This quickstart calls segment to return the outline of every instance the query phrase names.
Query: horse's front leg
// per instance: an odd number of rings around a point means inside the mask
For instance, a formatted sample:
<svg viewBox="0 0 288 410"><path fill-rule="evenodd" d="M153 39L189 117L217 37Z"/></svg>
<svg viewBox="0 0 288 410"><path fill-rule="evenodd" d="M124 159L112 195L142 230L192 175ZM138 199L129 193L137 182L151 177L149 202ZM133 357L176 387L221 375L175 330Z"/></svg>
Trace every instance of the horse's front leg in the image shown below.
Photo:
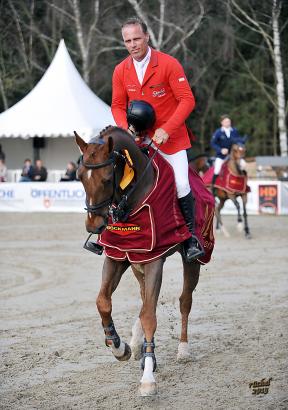
<svg viewBox="0 0 288 410"><path fill-rule="evenodd" d="M182 293L179 299L180 303L181 321L181 331L180 342L178 348L177 361L186 361L190 359L190 355L188 343L188 320L192 305L192 294L197 285L199 278L200 266L200 262L186 263L182 257L183 263L183 288Z"/></svg>
<svg viewBox="0 0 288 410"><path fill-rule="evenodd" d="M112 310L112 294L116 289L123 274L130 265L128 261L121 262L113 260L107 257L106 257L104 262L102 274L102 280L101 287L96 302L97 307L102 320L102 325L104 330L106 347L111 347L114 356L119 360L129 360L131 353L129 345L121 340L114 326L111 314Z"/></svg>
<svg viewBox="0 0 288 410"><path fill-rule="evenodd" d="M153 373L156 368L156 360L154 350L155 347L154 342L154 335L157 327L156 310L159 293L161 288L163 267L164 259L160 259L144 265L145 289L143 305L141 310L140 317L141 322L145 337L143 345L143 352L142 363L143 375L140 382L140 394L143 396L149 396L157 393L156 382Z"/></svg>
<svg viewBox="0 0 288 410"><path fill-rule="evenodd" d="M228 231L227 230L224 226L222 221L221 210L223 209L226 199L222 198L219 198L219 202L217 206L215 207L216 225L216 230L220 230L225 235L223 236L228 237L230 236Z"/></svg>

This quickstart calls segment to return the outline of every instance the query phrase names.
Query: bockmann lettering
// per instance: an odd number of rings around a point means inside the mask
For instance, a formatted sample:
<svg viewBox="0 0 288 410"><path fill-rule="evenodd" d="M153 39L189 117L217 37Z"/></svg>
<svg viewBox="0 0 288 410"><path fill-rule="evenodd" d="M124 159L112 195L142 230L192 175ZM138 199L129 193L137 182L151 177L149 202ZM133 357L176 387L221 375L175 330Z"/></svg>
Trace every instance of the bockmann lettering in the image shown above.
<svg viewBox="0 0 288 410"><path fill-rule="evenodd" d="M131 231L141 231L140 226L131 226L125 227L109 225L107 227L108 230L113 231L120 231L124 232Z"/></svg>

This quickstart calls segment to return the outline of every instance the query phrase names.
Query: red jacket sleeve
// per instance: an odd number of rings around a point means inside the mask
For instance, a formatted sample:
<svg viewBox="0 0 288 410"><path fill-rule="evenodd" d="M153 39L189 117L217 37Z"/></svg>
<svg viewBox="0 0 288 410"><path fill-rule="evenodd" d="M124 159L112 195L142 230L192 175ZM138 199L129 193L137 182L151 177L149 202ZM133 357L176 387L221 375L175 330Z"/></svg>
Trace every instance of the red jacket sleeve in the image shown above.
<svg viewBox="0 0 288 410"><path fill-rule="evenodd" d="M183 68L177 60L173 60L173 64L170 65L168 74L169 78L169 84L174 95L176 99L179 103L174 113L165 124L161 127L170 135L179 129L179 127L183 125L186 120L195 107L195 100L188 81L185 75Z"/></svg>
<svg viewBox="0 0 288 410"><path fill-rule="evenodd" d="M119 71L116 67L113 74L112 81L112 101L111 108L112 114L117 125L118 126L127 129L128 125L126 117L126 113L128 98L126 91L121 80Z"/></svg>

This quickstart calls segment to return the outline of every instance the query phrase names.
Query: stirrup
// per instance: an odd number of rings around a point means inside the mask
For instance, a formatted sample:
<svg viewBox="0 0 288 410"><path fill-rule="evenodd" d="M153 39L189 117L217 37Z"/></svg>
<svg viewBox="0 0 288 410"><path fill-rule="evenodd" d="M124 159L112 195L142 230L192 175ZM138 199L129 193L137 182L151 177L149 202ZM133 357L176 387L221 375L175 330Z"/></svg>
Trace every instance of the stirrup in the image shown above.
<svg viewBox="0 0 288 410"><path fill-rule="evenodd" d="M189 237L183 244L184 255L185 261L189 263L202 257L205 255L205 252L203 247L196 235L192 234L190 239ZM187 243L186 241L190 241L189 240L189 239L194 242L193 245L193 254L188 257L187 252L187 247L186 249Z"/></svg>
<svg viewBox="0 0 288 410"><path fill-rule="evenodd" d="M102 255L104 249L102 245L101 245L96 242L89 241L90 238L92 234L91 232L88 237L83 246L83 248L94 253L98 255Z"/></svg>

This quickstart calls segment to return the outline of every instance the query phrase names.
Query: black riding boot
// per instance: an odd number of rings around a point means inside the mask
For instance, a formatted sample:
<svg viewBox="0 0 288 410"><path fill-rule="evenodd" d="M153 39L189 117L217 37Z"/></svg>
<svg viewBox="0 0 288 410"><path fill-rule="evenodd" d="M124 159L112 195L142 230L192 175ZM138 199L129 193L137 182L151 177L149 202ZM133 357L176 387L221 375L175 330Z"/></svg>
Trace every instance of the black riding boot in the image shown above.
<svg viewBox="0 0 288 410"><path fill-rule="evenodd" d="M195 211L194 213L195 205L195 201L191 191L190 193L185 196L186 197L179 198L179 202L181 211L184 218L187 226L191 235L191 237L184 241L184 248L185 258L187 262L190 262L201 257L205 254L204 250L199 240L195 234Z"/></svg>
<svg viewBox="0 0 288 410"><path fill-rule="evenodd" d="M216 180L218 176L217 174L214 174L212 179L212 183L211 187L213 196L215 197L217 192L217 190L214 185L215 185Z"/></svg>

